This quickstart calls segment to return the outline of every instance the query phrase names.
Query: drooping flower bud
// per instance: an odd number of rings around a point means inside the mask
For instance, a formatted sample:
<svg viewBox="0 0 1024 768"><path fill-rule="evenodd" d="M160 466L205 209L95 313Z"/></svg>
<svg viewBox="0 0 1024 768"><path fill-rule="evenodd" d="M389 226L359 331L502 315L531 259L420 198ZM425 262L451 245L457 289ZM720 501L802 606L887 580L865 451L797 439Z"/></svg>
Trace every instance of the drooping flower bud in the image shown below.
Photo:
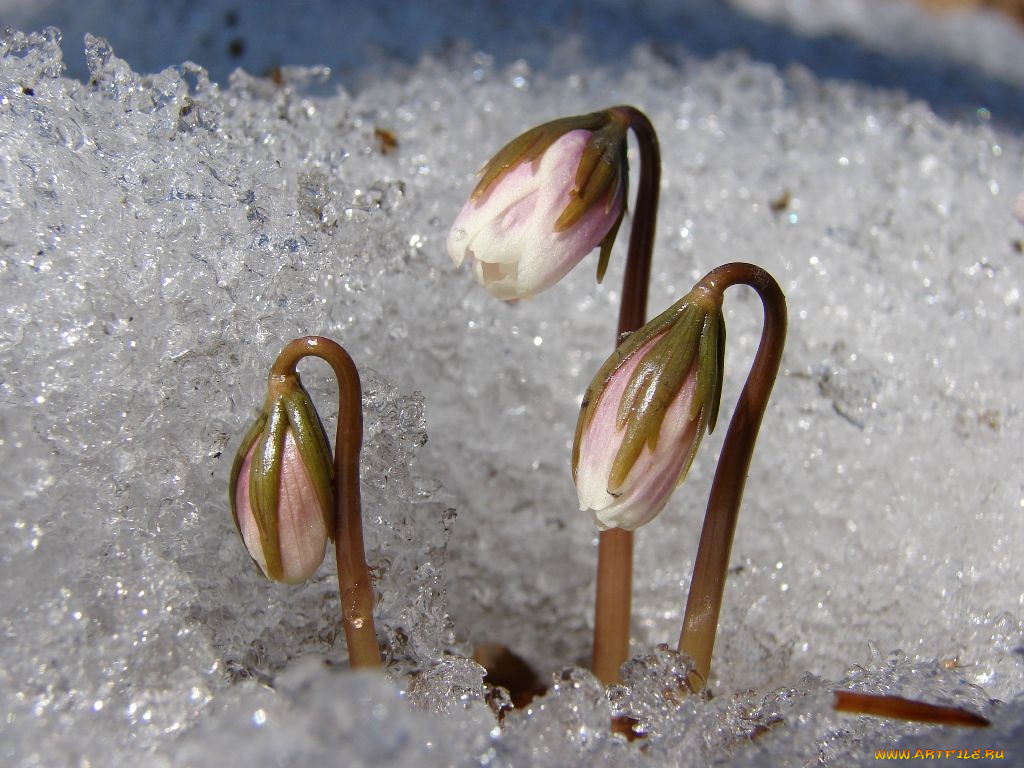
<svg viewBox="0 0 1024 768"><path fill-rule="evenodd" d="M320 419L296 373L284 376L271 376L267 399L259 415L244 437L234 462L229 487L229 498L234 520L249 554L268 578L290 584L301 584L313 575L323 560L328 539L333 538L332 524L334 505L332 456Z"/></svg>
<svg viewBox="0 0 1024 768"><path fill-rule="evenodd" d="M628 118L614 109L556 120L537 127L509 142L483 168L477 185L452 226L447 240L448 253L458 266L468 259L478 282L499 299L510 300L532 296L556 283L596 246L601 246L597 280L601 281L626 205L628 166L625 155Z"/></svg>
<svg viewBox="0 0 1024 768"><path fill-rule="evenodd" d="M675 305L624 340L595 376L583 400L574 442L572 466L581 510L591 510L598 529L621 528L632 531L653 519L666 504L674 489L683 481L705 431L713 430L720 400L725 334L720 295L697 287Z"/></svg>

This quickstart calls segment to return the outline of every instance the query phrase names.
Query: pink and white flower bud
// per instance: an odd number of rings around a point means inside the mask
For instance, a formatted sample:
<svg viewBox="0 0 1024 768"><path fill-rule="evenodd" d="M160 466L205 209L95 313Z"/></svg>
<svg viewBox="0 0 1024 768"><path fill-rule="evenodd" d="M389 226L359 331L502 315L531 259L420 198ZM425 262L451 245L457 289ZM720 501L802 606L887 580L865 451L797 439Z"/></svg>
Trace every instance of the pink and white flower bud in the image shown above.
<svg viewBox="0 0 1024 768"><path fill-rule="evenodd" d="M704 426L702 419L693 415L693 403L698 384L698 367L696 359L667 408L653 447L648 439L620 486L610 490L609 483L614 463L626 436L627 426L618 427L620 405L630 381L642 362L645 354L661 337L657 337L638 350L617 369L599 394L591 421L579 436L576 484L581 511L590 511L599 530L614 528L633 530L649 522L663 509L688 467Z"/></svg>
<svg viewBox="0 0 1024 768"><path fill-rule="evenodd" d="M588 389L581 407L574 443L572 465L581 511L590 511L598 528L634 530L650 521L662 510L674 490L686 476L705 431L714 429L720 401L725 334L720 295L699 286L667 310L625 339L597 372Z"/></svg>
<svg viewBox="0 0 1024 768"><path fill-rule="evenodd" d="M297 374L279 374L272 371L268 384L267 401L243 438L232 467L228 495L234 521L250 556L269 579L298 585L311 577L323 560L327 540L333 538L334 509L333 458L319 417Z"/></svg>
<svg viewBox="0 0 1024 768"><path fill-rule="evenodd" d="M572 225L560 230L556 223L577 195L577 173L593 131L578 129L569 131L556 140L536 159L523 161L503 172L479 199L470 199L461 210L450 231L447 242L448 252L456 265L469 261L476 278L492 295L504 300L521 299L545 290L563 277L586 255L601 243L620 220L625 202L624 184L614 183L603 197L588 208Z"/></svg>
<svg viewBox="0 0 1024 768"><path fill-rule="evenodd" d="M329 536L325 521L330 519L331 510L324 509L296 443L293 431L287 428L280 458L280 483L277 504L277 537L280 555L281 572L275 576L269 566L266 548L273 544L262 541L250 498L252 462L261 441L254 443L243 460L234 490L238 528L249 554L268 578L289 584L302 584L312 576L323 561Z"/></svg>

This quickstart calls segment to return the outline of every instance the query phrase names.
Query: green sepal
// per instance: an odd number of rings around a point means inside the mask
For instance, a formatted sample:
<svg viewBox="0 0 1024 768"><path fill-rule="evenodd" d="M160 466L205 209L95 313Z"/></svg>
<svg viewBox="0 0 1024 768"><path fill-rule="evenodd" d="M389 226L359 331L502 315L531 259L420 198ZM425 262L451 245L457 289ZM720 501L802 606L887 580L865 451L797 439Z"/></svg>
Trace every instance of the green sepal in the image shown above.
<svg viewBox="0 0 1024 768"><path fill-rule="evenodd" d="M623 205L615 222L600 244L600 250L597 268L597 283L601 284L608 266L613 246L624 217L625 209Z"/></svg>
<svg viewBox="0 0 1024 768"><path fill-rule="evenodd" d="M704 327L700 341L697 395L691 408L691 418L696 417L698 408L704 408L708 411L707 428L708 433L713 432L717 421L724 375L725 331L724 319L720 306L716 311L708 313L705 318Z"/></svg>
<svg viewBox="0 0 1024 768"><path fill-rule="evenodd" d="M618 120L612 120L591 135L582 153L577 171L571 200L554 224L554 232L562 232L568 230L596 205L603 204L608 211L623 184L622 169L624 165L624 151L626 140L626 126Z"/></svg>
<svg viewBox="0 0 1024 768"><path fill-rule="evenodd" d="M711 433L716 423L720 404L724 368L725 330L724 320L720 304L713 309L709 308L705 315L701 334L697 361L698 369L697 385L694 399L691 405L690 418L698 420L695 437L684 460L676 486L683 484L688 473L705 432Z"/></svg>
<svg viewBox="0 0 1024 768"><path fill-rule="evenodd" d="M628 177L628 164L626 160L626 142L622 140L621 149L621 173L619 182L622 189L623 202L615 222L600 244L600 251L597 269L597 284L602 283L610 258L613 246L627 209Z"/></svg>
<svg viewBox="0 0 1024 768"><path fill-rule="evenodd" d="M296 444L305 469L312 483L319 503L321 517L329 538L334 539L334 522L333 517L335 505L333 486L334 468L332 453L318 413L305 389L300 382L296 388L282 397Z"/></svg>
<svg viewBox="0 0 1024 768"><path fill-rule="evenodd" d="M256 444L250 469L250 503L260 539L261 549L266 563L267 575L276 582L283 577L283 567L280 548L278 517L282 460L288 420L281 397L277 394L269 403L268 423Z"/></svg>
<svg viewBox="0 0 1024 768"><path fill-rule="evenodd" d="M559 118L531 129L513 139L500 149L480 171L480 178L469 198L474 203L487 194L492 187L510 169L523 163L535 161L558 139L570 131L579 129L595 131L608 123L610 118L607 112L602 111L583 115Z"/></svg>
<svg viewBox="0 0 1024 768"><path fill-rule="evenodd" d="M717 421L721 397L724 378L724 368L726 344L726 327L721 307L718 308L718 335L717 340L718 346L717 353L718 367L717 365L718 376L718 380L712 406L711 418L709 425L709 433L713 430Z"/></svg>

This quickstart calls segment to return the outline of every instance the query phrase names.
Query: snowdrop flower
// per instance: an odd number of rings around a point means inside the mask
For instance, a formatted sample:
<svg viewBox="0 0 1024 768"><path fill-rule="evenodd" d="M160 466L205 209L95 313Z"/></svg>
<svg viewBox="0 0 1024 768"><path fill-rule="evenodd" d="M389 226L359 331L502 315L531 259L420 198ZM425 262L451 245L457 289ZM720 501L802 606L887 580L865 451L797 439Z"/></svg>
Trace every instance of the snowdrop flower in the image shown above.
<svg viewBox="0 0 1024 768"><path fill-rule="evenodd" d="M618 528L632 531L650 521L660 512L689 469L704 432L713 429L720 400L725 333L720 294L698 287L650 323L628 337L597 373L585 395L577 425L572 464L581 511L590 511L599 530Z"/></svg>
<svg viewBox="0 0 1024 768"><path fill-rule="evenodd" d="M615 108L601 112L556 120L534 128L510 142L482 169L480 180L452 226L447 241L448 253L458 266L468 260L477 279L492 295L508 301L538 294L558 281L595 247L601 245L598 280L602 278L625 208L628 169L625 156L628 119Z"/></svg>
<svg viewBox="0 0 1024 768"><path fill-rule="evenodd" d="M333 537L332 523L334 506L332 455L318 415L297 374L271 377L267 399L262 410L244 438L234 461L229 487L229 498L236 526L251 557L269 579L290 584L301 584L313 575L323 560L328 539Z"/></svg>

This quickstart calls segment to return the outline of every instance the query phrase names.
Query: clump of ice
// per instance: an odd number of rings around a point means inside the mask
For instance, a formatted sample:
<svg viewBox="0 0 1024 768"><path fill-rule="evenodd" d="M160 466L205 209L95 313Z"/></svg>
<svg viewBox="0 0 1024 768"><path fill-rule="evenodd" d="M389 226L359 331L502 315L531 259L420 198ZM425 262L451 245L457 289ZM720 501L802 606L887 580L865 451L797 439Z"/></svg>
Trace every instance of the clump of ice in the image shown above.
<svg viewBox="0 0 1024 768"><path fill-rule="evenodd" d="M50 31L6 34L0 47L0 362L3 624L1 754L5 765L255 765L323 761L360 765L615 765L869 763L878 745L952 743L942 730L832 713L833 688L889 692L972 708L993 718L992 730L960 737L981 748L1005 746L1021 735L1021 594L1014 565L1024 533L1020 409L1021 229L1013 214L1024 176L1022 140L999 127L1006 105L991 105L977 122L952 122L893 91L825 81L800 68L783 71L733 55L703 60L638 48L625 72L582 67L565 78L475 55L423 60L403 79L384 79L356 95L324 84L321 69L283 69L275 81L238 73L219 85L196 63L140 75L99 37L86 39L87 83L63 78L60 37ZM579 397L612 344L624 248L618 247L604 285L595 288L590 263L535 301L500 305L446 261L443 240L482 160L513 134L545 119L627 100L646 110L660 132L665 164L650 311L660 311L718 262L749 259L776 274L789 298L792 326L783 369L750 476L707 701L678 695L686 660L657 646L675 639L720 432L704 445L686 485L656 522L638 535L633 659L623 685L605 692L587 671L596 533L576 508L567 463ZM332 564L298 590L267 584L233 533L224 487L238 438L260 399L268 365L286 340L305 333L329 334L347 346L365 376L363 486L369 555L377 580L379 628L391 680L346 673ZM513 711L466 655L479 642L502 642L529 660L552 687L527 708ZM729 338L722 420L727 417L760 332L756 299L738 289L725 300ZM327 368L310 362L302 375L329 422L335 415ZM630 743L607 727L613 714L632 718L642 738Z"/></svg>

